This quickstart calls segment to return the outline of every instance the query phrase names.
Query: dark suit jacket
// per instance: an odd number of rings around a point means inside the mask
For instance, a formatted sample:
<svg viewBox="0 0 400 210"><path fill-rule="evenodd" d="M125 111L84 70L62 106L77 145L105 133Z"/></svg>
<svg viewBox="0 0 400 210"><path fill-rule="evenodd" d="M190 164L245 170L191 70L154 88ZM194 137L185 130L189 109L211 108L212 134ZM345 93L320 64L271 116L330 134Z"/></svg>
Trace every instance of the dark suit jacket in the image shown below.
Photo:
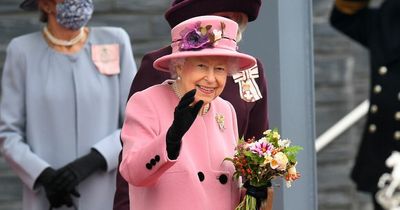
<svg viewBox="0 0 400 210"><path fill-rule="evenodd" d="M268 129L267 102L267 87L266 78L265 78L262 64L257 59L257 63L259 71L259 78L255 79L258 85L263 98L255 102L247 102L241 99L240 97L238 84L234 82L233 77L228 77L227 80L226 85L220 97L228 101L234 106L237 116L239 137L244 135L245 139L253 137L260 138L263 132ZM158 58L171 53L173 49L169 46L147 54L143 57L141 65L132 83L129 97L136 92L143 90L153 85L161 83L170 78L170 74L166 72L162 72L153 68L153 62ZM129 210L129 192L127 183L118 172L117 177L117 188L114 200L114 210Z"/></svg>
<svg viewBox="0 0 400 210"><path fill-rule="evenodd" d="M359 190L371 192L377 192L377 183L381 175L389 170L385 165L385 161L393 150L400 150L400 0L387 0L378 9L365 8L352 15L347 15L334 8L331 15L331 23L335 28L359 43L368 49L370 54L370 89L369 93L370 107L360 146L352 172L351 177L355 182Z"/></svg>

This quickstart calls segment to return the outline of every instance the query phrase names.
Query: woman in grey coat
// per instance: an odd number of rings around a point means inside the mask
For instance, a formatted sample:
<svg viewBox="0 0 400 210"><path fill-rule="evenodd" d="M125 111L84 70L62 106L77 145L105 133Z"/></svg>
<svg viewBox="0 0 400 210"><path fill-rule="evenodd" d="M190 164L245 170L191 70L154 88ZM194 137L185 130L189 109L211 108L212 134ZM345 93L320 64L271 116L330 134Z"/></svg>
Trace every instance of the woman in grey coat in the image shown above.
<svg viewBox="0 0 400 210"><path fill-rule="evenodd" d="M48 0L26 0L20 5L24 9L39 8L42 15L40 19L46 23L42 31L21 36L13 39L8 46L1 84L0 119L0 150L5 159L23 182L23 209L38 210L45 210L50 208L92 210L111 210L115 186L115 177L118 160L118 154L121 148L119 139L125 104L131 82L136 71L129 38L125 31L119 28L103 27L85 27L93 11L92 0L66 0L62 1Z"/></svg>

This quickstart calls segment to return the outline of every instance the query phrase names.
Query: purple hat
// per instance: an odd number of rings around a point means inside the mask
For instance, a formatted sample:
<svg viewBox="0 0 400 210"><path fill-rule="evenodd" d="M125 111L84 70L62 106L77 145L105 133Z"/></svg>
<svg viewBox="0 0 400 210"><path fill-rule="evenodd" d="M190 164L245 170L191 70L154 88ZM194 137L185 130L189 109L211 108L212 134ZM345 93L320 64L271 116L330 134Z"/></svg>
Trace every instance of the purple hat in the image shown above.
<svg viewBox="0 0 400 210"><path fill-rule="evenodd" d="M159 58L153 63L154 68L159 70L168 72L171 60L182 58L208 56L223 56L237 59L237 63L240 70L238 71L247 69L255 65L257 61L252 56L242 53L237 52L237 45L235 40L238 29L238 24L230 19L218 16L199 16L187 20L174 27L171 31L172 43L171 45L172 49L172 53Z"/></svg>
<svg viewBox="0 0 400 210"><path fill-rule="evenodd" d="M35 0L24 0L19 6L20 8L24 10L29 11L37 10L38 8L37 1Z"/></svg>
<svg viewBox="0 0 400 210"><path fill-rule="evenodd" d="M165 14L165 18L168 22L171 27L172 28L181 22L193 17L205 15L211 15L217 12L241 12L245 13L248 17L250 22L257 18L261 4L261 0L175 0L172 4L171 8L169 8Z"/></svg>

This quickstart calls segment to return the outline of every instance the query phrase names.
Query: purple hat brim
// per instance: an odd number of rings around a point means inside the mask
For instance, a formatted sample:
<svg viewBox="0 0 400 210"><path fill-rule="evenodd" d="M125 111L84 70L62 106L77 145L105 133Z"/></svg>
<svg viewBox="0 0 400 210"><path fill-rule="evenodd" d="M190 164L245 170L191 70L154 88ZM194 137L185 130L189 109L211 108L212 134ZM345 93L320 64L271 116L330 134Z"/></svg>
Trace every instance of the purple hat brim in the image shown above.
<svg viewBox="0 0 400 210"><path fill-rule="evenodd" d="M250 21L254 21L258 16L259 10L261 6L261 0L184 0L178 3L177 3L167 10L165 14L165 18L168 22L171 27L172 28L181 22L186 20L197 16L208 15L219 12L241 12L245 13L248 17Z"/></svg>
<svg viewBox="0 0 400 210"><path fill-rule="evenodd" d="M233 58L237 58L238 59L239 71L242 71L250 68L256 65L256 61L255 58L249 55L230 50L222 49L210 48L209 50L208 48L197 51L182 51L173 53L159 58L153 63L153 67L161 71L170 72L169 65L170 67L170 61L173 59L185 58L192 57L215 56L221 56ZM229 72L232 73L236 73L234 72Z"/></svg>

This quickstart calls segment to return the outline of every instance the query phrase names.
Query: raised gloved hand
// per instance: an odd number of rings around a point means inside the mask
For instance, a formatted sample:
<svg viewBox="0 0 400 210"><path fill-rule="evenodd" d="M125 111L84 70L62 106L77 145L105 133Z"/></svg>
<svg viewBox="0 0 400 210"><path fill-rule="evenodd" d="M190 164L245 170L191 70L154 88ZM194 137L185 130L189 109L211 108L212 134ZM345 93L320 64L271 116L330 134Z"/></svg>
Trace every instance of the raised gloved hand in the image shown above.
<svg viewBox="0 0 400 210"><path fill-rule="evenodd" d="M56 190L60 190L64 189L68 192L72 192L75 187L82 181L95 172L99 170L106 170L106 162L102 155L98 152L96 150L92 149L90 153L77 159L63 167L57 170L55 174L55 177L52 182L55 186Z"/></svg>
<svg viewBox="0 0 400 210"><path fill-rule="evenodd" d="M49 167L48 166L39 176L37 182L43 186L45 190L46 194L46 196L50 204L50 208L54 207L55 208L62 207L60 206L67 205L65 206L70 207L73 205L73 201L71 195L71 194L77 197L79 197L80 196L78 192L73 188L72 190L67 190L60 188L59 187L55 185L53 181L56 176L56 172L53 168Z"/></svg>
<svg viewBox="0 0 400 210"><path fill-rule="evenodd" d="M192 106L190 106L194 101L195 97L196 89L193 89L185 94L181 99L179 103L175 109L173 122L170 128L168 129L166 137L167 150L168 158L174 160L178 157L180 149L181 141L183 136L189 129L193 123L197 116L204 102L201 100Z"/></svg>

